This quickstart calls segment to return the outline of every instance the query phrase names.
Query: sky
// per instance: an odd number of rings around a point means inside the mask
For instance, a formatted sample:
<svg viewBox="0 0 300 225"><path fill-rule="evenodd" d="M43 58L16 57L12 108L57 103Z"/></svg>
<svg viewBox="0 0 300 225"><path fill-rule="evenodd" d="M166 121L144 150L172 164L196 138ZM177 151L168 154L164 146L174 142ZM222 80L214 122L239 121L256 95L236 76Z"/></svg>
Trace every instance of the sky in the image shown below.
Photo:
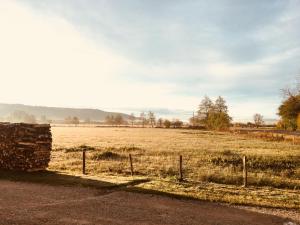
<svg viewBox="0 0 300 225"><path fill-rule="evenodd" d="M260 113L266 118L277 118L277 109L282 99L280 90L292 84L300 73L300 0L254 0L250 1L238 0L163 0L38 0L0 0L0 103L17 103L33 105L87 108L96 108L104 110L139 113L144 110L154 110L158 116L187 120L197 108L205 94L214 99L222 95L227 102L230 114L235 121L250 121L255 113Z"/></svg>

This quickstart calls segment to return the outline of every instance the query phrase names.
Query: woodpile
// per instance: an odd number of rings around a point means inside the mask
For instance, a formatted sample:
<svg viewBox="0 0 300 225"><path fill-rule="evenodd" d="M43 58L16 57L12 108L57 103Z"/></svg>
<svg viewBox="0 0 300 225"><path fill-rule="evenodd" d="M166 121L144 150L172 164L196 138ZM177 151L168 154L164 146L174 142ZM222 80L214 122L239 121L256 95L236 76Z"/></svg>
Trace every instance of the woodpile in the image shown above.
<svg viewBox="0 0 300 225"><path fill-rule="evenodd" d="M52 137L49 123L40 125L41 124L7 123L0 123L0 169L16 170L29 171L35 171L42 170L46 169L50 160L50 156L52 145Z"/></svg>

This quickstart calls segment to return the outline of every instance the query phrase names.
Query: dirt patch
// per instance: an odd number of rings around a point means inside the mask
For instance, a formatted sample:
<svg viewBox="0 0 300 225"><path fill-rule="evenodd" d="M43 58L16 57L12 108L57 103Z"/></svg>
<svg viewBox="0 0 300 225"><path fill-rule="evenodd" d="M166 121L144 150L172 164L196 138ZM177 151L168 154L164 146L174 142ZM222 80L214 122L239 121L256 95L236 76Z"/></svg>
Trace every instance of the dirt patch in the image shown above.
<svg viewBox="0 0 300 225"><path fill-rule="evenodd" d="M219 204L188 200L179 200L161 196L135 193L123 191L116 191L98 190L90 188L73 187L53 186L39 184L4 181L0 181L0 217L1 225L12 224L81 224L134 224L138 225L145 224L149 225L170 224L208 225L217 224L227 225L231 224L240 225L248 224L259 225L283 225L291 220L278 216L260 213Z"/></svg>

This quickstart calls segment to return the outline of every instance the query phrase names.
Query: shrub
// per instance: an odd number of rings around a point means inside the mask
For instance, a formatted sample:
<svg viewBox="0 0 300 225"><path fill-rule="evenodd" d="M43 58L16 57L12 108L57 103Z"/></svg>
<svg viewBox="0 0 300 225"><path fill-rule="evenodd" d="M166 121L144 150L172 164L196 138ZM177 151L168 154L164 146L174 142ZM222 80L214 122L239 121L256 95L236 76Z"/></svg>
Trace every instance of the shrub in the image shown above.
<svg viewBox="0 0 300 225"><path fill-rule="evenodd" d="M92 155L91 158L93 160L121 160L125 159L126 157L117 153L115 153L110 151L106 151L102 153L101 152L97 152Z"/></svg>
<svg viewBox="0 0 300 225"><path fill-rule="evenodd" d="M73 152L82 152L83 150L90 151L94 151L95 149L94 147L85 145L83 145L75 147L67 148L64 149L66 153Z"/></svg>
<svg viewBox="0 0 300 225"><path fill-rule="evenodd" d="M248 167L255 170L267 170L269 169L278 172L285 170L293 170L300 165L300 160L295 157L287 157L283 158L267 156L250 156L248 160Z"/></svg>
<svg viewBox="0 0 300 225"><path fill-rule="evenodd" d="M138 151L142 151L144 150L138 147L132 146L122 146L124 147L119 147L118 150L128 152Z"/></svg>
<svg viewBox="0 0 300 225"><path fill-rule="evenodd" d="M144 151L144 149L134 146L124 146L120 147L108 147L104 148L105 151L120 152L129 152L140 151Z"/></svg>
<svg viewBox="0 0 300 225"><path fill-rule="evenodd" d="M291 171L296 169L296 168L300 166L300 159L299 159L295 157L288 157L282 158L271 156L249 156L247 159L247 167L250 169L255 171L258 170L264 171L265 170L271 170L277 172L285 171L289 171L289 174L293 173ZM210 162L214 165L223 167L227 167L231 166L235 167L242 168L242 159L241 155L233 154L229 151L224 151L222 155L221 156L211 157Z"/></svg>
<svg viewBox="0 0 300 225"><path fill-rule="evenodd" d="M243 183L243 179L242 175L236 175L228 172L220 171L212 171L214 172L210 172L202 174L201 174L199 178L201 181L208 182L223 184L241 185Z"/></svg>
<svg viewBox="0 0 300 225"><path fill-rule="evenodd" d="M241 167L242 165L242 158L238 155L232 155L228 156L224 155L225 156L219 156L211 158L210 161L213 164L217 166L227 167L232 166L237 167Z"/></svg>

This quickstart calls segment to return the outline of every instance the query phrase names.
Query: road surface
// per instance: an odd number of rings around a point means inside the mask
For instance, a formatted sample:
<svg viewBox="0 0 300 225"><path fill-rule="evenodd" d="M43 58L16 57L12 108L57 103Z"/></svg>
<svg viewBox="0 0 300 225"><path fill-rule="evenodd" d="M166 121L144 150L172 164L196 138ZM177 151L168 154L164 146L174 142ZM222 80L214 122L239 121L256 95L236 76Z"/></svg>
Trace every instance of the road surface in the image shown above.
<svg viewBox="0 0 300 225"><path fill-rule="evenodd" d="M98 190L90 188L76 187L52 186L43 184L16 182L0 180L0 225L7 225L21 224L28 225L34 224L38 225L45 224L61 224L65 225L72 224L122 225L126 224L143 225L195 225L280 225L289 224L290 220L279 216L264 214L221 204L189 200L180 200L162 196L129 192L117 190L113 191Z"/></svg>

